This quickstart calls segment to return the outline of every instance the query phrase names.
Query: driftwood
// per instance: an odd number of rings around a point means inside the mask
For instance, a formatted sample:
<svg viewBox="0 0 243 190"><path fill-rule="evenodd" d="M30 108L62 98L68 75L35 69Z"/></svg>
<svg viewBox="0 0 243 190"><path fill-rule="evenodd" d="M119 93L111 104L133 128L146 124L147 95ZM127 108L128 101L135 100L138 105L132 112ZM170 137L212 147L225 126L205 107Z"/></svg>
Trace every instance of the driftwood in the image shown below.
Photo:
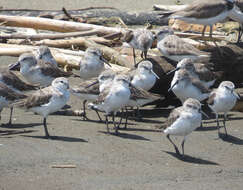
<svg viewBox="0 0 243 190"><path fill-rule="evenodd" d="M68 12L72 17L79 18L83 18L81 19L88 23L94 21L94 19L101 18L107 18L106 20L104 19L104 26L108 21L109 23L109 19L115 18L119 18L127 25L143 25L146 23L148 23L156 25L167 25L168 23L168 19L166 18L159 18L162 16L160 16L158 11L136 12L127 12L116 9L112 9L111 7L106 8L105 6L104 9L100 8L89 9L91 8L86 9L68 10ZM57 19L58 18L65 18L65 15L66 16L62 10L43 10L15 9L1 9L0 13L6 15L13 15L36 16L34 17L40 16Z"/></svg>
<svg viewBox="0 0 243 190"><path fill-rule="evenodd" d="M0 15L0 23L4 23L5 26L23 27L30 28L46 30L54 31L59 32L74 32L81 31L96 30L103 34L103 35L115 33L124 32L125 30L121 28L109 27L94 25L90 24L67 21L56 20L44 18L31 17L21 16L12 16Z"/></svg>
<svg viewBox="0 0 243 190"><path fill-rule="evenodd" d="M99 31L95 30L91 30L89 31L79 32L61 33L55 33L51 34L49 33L31 34L16 33L10 34L2 34L0 35L0 39L22 39L35 40L52 39L61 39L73 37L90 36L99 34Z"/></svg>

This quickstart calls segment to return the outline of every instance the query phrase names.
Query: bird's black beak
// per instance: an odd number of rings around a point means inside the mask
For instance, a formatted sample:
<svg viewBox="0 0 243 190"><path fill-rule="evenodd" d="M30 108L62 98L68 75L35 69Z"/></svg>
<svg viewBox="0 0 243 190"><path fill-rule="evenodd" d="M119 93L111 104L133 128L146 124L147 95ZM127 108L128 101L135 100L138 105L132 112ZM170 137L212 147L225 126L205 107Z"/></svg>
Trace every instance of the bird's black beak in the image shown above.
<svg viewBox="0 0 243 190"><path fill-rule="evenodd" d="M174 86L178 84L179 80L177 80L168 90L169 93L174 87Z"/></svg>
<svg viewBox="0 0 243 190"><path fill-rule="evenodd" d="M107 64L109 67L112 67L106 59L102 56L100 56L100 60Z"/></svg>
<svg viewBox="0 0 243 190"><path fill-rule="evenodd" d="M170 75L170 74L175 72L181 68L178 68L180 67L176 68L166 73L166 75Z"/></svg>
<svg viewBox="0 0 243 190"><path fill-rule="evenodd" d="M20 62L19 61L15 63L9 65L9 70L13 70L18 71L20 70Z"/></svg>
<svg viewBox="0 0 243 190"><path fill-rule="evenodd" d="M86 86L85 88L88 88L100 82L97 80L92 83Z"/></svg>

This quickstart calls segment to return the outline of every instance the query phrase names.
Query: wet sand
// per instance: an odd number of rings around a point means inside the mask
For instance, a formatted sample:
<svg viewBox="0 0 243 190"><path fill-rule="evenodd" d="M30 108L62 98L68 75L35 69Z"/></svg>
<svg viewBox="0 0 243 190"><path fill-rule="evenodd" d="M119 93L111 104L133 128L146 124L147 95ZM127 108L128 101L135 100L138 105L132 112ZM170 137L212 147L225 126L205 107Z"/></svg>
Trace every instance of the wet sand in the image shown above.
<svg viewBox="0 0 243 190"><path fill-rule="evenodd" d="M227 124L229 138L224 140L218 139L215 119L205 120L203 130L194 132L190 135L185 144L185 158L181 159L177 157L171 144L157 127L165 122L170 110L166 108L153 111L152 107L142 108L143 121L139 122L129 120L128 130L121 130L119 136L106 134L106 128L104 123L99 123L96 114L88 110L88 117L95 121L83 121L81 117L52 115L47 119L49 132L55 138L48 140L43 138L44 133L41 117L19 109L15 109L13 115L13 126L4 125L9 120L9 109L4 109L1 120L3 124L0 128L0 190L23 189L27 190L66 189L102 189L106 190L113 189L131 190L136 189L179 189L183 190L194 189L210 189L241 190L243 183L243 144L242 113L231 112ZM151 9L151 2L159 4L163 1L104 1L59 1L50 1L50 5L43 1L36 1L18 0L1 2L0 5L6 8L29 8L58 9L64 6L68 8L80 8L92 6L112 6L119 6L127 10L142 10ZM1 67L5 67L18 59L14 57L0 57ZM69 104L75 109L80 109L82 103L76 98L72 96ZM62 165L71 164L77 168L52 168L53 165ZM70 84L78 84L78 79L70 78ZM173 138L178 146L183 138Z"/></svg>

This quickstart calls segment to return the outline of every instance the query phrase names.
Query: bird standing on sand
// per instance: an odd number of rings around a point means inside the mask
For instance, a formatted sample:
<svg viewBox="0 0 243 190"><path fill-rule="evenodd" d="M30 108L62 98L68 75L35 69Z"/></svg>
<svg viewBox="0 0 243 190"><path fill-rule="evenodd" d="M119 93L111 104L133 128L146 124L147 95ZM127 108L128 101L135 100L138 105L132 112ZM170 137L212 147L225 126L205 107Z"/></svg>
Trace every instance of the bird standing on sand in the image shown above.
<svg viewBox="0 0 243 190"><path fill-rule="evenodd" d="M166 124L165 128L163 132L171 143L172 143L174 147L177 154L181 155L177 147L174 143L170 138L170 135L180 136L184 136L184 138L181 144L182 150L182 156L184 156L184 144L188 135L198 127L200 126L202 119L201 109L201 105L199 101L195 99L189 98L182 104L184 105L174 109L173 109L168 118Z"/></svg>
<svg viewBox="0 0 243 190"><path fill-rule="evenodd" d="M25 53L19 57L18 62L9 66L10 71L11 70L16 70L20 69L20 72L23 77L30 83L34 85L40 85L41 87L45 87L50 85L55 78L62 77L68 77L74 75L70 72L65 72L60 69L55 65L51 63L47 62L43 60L37 60L33 54Z"/></svg>
<svg viewBox="0 0 243 190"><path fill-rule="evenodd" d="M157 79L159 79L158 75L153 71L153 65L150 61L144 60L139 63L137 68L133 70L128 72L127 74L130 76L131 76L131 83L133 86L141 88L147 91L149 91L155 84Z"/></svg>
<svg viewBox="0 0 243 190"><path fill-rule="evenodd" d="M172 74L170 73L176 72L175 75L176 75L178 70L184 69L189 72L189 74L198 79L208 88L212 86L215 82L217 78L219 78L222 72L215 72L211 71L208 65L201 63L197 63L192 60L193 59L186 58L178 62L178 63L175 69L174 69L167 73L167 75Z"/></svg>
<svg viewBox="0 0 243 190"><path fill-rule="evenodd" d="M8 125L11 125L12 121L12 112L13 110L11 104L12 103L15 101L22 99L27 97L27 96L21 93L19 93L13 90L4 84L2 83L0 83L0 120L1 118L1 113L3 109L3 108L8 107L10 107L11 108L10 117Z"/></svg>
<svg viewBox="0 0 243 190"><path fill-rule="evenodd" d="M111 70L109 69L104 71L99 75L98 79L88 80L81 83L77 86L72 87L70 90L71 94L78 97L83 100L83 115L84 119L88 119L86 115L86 108L85 106L87 101L95 101L98 97L100 93L101 92L107 87L111 85L115 76L115 73ZM101 121L102 121L101 117L100 117L98 112L95 110L100 120Z"/></svg>
<svg viewBox="0 0 243 190"><path fill-rule="evenodd" d="M127 105L129 101L131 93L129 87L130 83L129 79L130 78L125 75L117 75L114 79L112 85L107 87L100 93L98 98L95 102L88 104L89 108L96 110L102 111L106 113L106 121L107 131L109 134L108 119L108 115L112 115L113 122L116 135L118 132L118 126L116 126L114 118L116 112Z"/></svg>
<svg viewBox="0 0 243 190"><path fill-rule="evenodd" d="M148 51L152 46L154 40L154 36L152 32L150 30L146 29L137 29L133 30L129 30L129 31L125 33L123 40L125 42L129 44L133 49L133 50L134 65L136 65L136 60L135 49L138 49L142 51L141 57L145 59L147 58L147 53Z"/></svg>
<svg viewBox="0 0 243 190"><path fill-rule="evenodd" d="M209 89L205 87L201 81L193 77L185 70L179 70L177 74L175 74L171 83L171 86L169 90L168 91L172 90L174 93L180 100L183 104L186 100L186 99L191 98L198 99L196 100L202 101L209 97L209 93L210 93Z"/></svg>
<svg viewBox="0 0 243 190"><path fill-rule="evenodd" d="M227 112L228 112L235 106L237 99L240 99L239 95L234 91L235 87L235 85L230 81L225 81L221 82L218 88L212 91L207 102L208 104L208 105L216 115L217 124L218 130L218 134L220 138L220 128L218 118L218 114L221 112L225 113L224 114L223 126L225 131L225 135L227 136L226 123Z"/></svg>
<svg viewBox="0 0 243 190"><path fill-rule="evenodd" d="M46 62L52 63L53 64L57 66L58 66L57 62L56 61L51 53L51 52L48 46L40 46L37 50L37 57L36 55L37 60L41 59L45 61Z"/></svg>
<svg viewBox="0 0 243 190"><path fill-rule="evenodd" d="M80 64L80 77L83 79L89 79L94 77L98 77L101 72L105 70L104 62L105 63L111 67L111 66L105 58L104 60L104 58L101 51L97 48L90 47L86 49L84 57L81 59Z"/></svg>
<svg viewBox="0 0 243 190"><path fill-rule="evenodd" d="M69 90L69 84L67 79L62 77L60 77L53 80L51 86L35 91L34 93L23 99L11 105L26 109L27 111L31 111L38 114L43 116L43 124L45 132L45 136L46 138L50 138L46 122L46 120L49 114L53 113L59 110L66 104L69 99L70 95Z"/></svg>
<svg viewBox="0 0 243 190"><path fill-rule="evenodd" d="M36 90L37 88L37 86L30 85L23 81L14 73L8 70L3 70L1 71L0 72L0 83L7 86L9 88L13 91L15 92L15 93L12 92L6 88L5 88L7 92L12 94L10 95L14 95L15 94L16 97L21 97L21 93L25 98L24 92L32 90ZM12 119L13 107L10 107L10 116L9 123L7 124L11 125L12 121ZM9 96L12 97L14 96Z"/></svg>

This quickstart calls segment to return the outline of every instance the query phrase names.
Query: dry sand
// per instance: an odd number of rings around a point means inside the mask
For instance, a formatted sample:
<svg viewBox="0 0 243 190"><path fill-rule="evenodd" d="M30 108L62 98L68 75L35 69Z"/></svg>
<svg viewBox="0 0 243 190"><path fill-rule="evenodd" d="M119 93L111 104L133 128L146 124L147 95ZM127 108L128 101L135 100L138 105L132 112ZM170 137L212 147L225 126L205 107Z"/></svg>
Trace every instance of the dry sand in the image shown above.
<svg viewBox="0 0 243 190"><path fill-rule="evenodd" d="M215 119L204 121L204 130L192 132L185 145L185 157L182 161L174 153L173 147L162 133L156 127L164 122L169 113L168 109L153 110L149 108L145 108L141 111L144 116L143 122L137 122L129 120L128 130L124 130L117 136L105 134L106 128L103 123L84 121L79 117L53 115L48 118L48 126L50 134L56 137L50 141L43 138L44 133L42 125L42 117L18 109L14 110L12 127L4 125L0 126L0 190L10 190L15 189L22 190L56 189L60 190L65 189L117 189L179 189L183 190L194 189L201 189L240 190L243 186L243 144L242 113L230 113L227 125L229 138L225 140L218 139ZM150 9L152 3L162 3L162 1L128 1L105 1L69 1L65 0L59 1L34 1L22 0L10 1L4 0L0 5L6 8L48 8L58 9L64 6L68 8L79 8L93 6L114 6L129 10L143 10ZM1 67L5 67L9 63L14 62L18 58L0 57ZM75 109L81 107L81 102L73 96L69 103ZM3 109L1 123L7 123L9 116L9 109ZM52 168L53 165L61 165L71 164L77 168ZM88 111L88 117L94 120L98 119L94 112ZM77 79L70 79L71 84L77 83ZM177 137L176 144L180 143L182 139Z"/></svg>

